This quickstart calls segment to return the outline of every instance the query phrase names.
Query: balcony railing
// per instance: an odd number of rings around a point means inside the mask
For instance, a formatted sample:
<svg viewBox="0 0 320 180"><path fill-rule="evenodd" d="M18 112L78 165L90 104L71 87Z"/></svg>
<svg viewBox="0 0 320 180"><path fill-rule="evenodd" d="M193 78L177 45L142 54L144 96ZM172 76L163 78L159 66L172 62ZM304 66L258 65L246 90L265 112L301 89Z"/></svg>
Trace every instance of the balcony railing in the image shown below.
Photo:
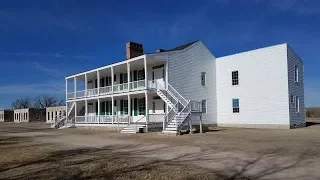
<svg viewBox="0 0 320 180"><path fill-rule="evenodd" d="M105 87L101 87L99 91L100 95L103 95L112 94L112 86L107 86Z"/></svg>
<svg viewBox="0 0 320 180"><path fill-rule="evenodd" d="M135 81L128 83L130 84L129 87L130 85L130 90L141 90L146 88L145 85L145 80L140 80L139 81Z"/></svg>
<svg viewBox="0 0 320 180"><path fill-rule="evenodd" d="M68 93L67 95L67 99L69 100L77 98L92 97L102 95L107 95L115 93L120 93L132 91L137 91L147 89L146 85L145 80L138 80L140 81L135 81L127 83L119 84L111 86L102 87L98 88L90 89L74 92ZM149 81L149 86L148 88L154 88L153 85L150 85L152 82L154 85L154 81ZM162 82L161 84L163 86L164 86Z"/></svg>

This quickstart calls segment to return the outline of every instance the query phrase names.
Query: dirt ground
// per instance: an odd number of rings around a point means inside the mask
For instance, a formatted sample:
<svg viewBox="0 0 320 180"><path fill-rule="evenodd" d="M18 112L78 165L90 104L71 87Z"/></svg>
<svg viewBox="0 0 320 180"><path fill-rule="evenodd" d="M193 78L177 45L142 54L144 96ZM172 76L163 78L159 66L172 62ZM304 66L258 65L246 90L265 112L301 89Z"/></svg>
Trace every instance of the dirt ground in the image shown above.
<svg viewBox="0 0 320 180"><path fill-rule="evenodd" d="M286 130L273 130L226 128L216 128L203 134L187 134L180 136L164 135L160 133L130 134L120 134L115 129L105 128L73 128L60 130L50 129L49 125L41 123L23 123L19 124L9 123L0 123L0 179L153 179L260 179L320 179L320 124L311 122L309 127L305 128Z"/></svg>

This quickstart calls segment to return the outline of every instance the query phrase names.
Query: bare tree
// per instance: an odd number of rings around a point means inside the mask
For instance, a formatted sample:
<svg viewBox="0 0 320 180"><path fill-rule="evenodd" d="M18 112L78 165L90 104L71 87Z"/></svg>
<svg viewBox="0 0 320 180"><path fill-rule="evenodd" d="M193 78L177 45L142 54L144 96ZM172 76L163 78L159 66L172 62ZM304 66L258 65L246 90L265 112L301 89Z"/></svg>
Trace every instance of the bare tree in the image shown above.
<svg viewBox="0 0 320 180"><path fill-rule="evenodd" d="M57 105L60 106L65 106L66 104L64 100L60 100Z"/></svg>
<svg viewBox="0 0 320 180"><path fill-rule="evenodd" d="M48 95L49 94L42 94L44 95L39 95L34 98L34 107L39 108L43 108L57 106L58 102L58 99L56 97Z"/></svg>
<svg viewBox="0 0 320 180"><path fill-rule="evenodd" d="M21 109L28 108L32 107L32 103L30 98L28 97L22 97L24 98L16 99L12 104L12 108L15 109Z"/></svg>

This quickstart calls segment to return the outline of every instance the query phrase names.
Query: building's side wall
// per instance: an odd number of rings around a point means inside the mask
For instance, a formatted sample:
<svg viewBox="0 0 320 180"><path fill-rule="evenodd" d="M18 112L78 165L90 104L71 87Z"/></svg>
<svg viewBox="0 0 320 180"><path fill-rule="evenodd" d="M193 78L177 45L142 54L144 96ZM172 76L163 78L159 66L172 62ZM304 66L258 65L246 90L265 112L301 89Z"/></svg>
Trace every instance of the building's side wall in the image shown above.
<svg viewBox="0 0 320 180"><path fill-rule="evenodd" d="M16 109L18 110L14 110L14 122L29 122L29 109Z"/></svg>
<svg viewBox="0 0 320 180"><path fill-rule="evenodd" d="M217 124L216 99L216 73L215 58L212 54L203 43L200 41L178 52L174 52L168 53L168 80L171 85L184 97L189 100L197 101L206 100L207 102L207 113L202 113L202 119L204 124ZM201 85L201 72L206 72L206 85L204 86Z"/></svg>
<svg viewBox="0 0 320 180"><path fill-rule="evenodd" d="M289 116L288 107L289 103L287 74L287 45L283 44L237 54L223 57L217 59L217 96L218 122L218 126L228 126L260 128L289 128ZM232 102L233 98L239 99L240 113L233 113ZM239 75L239 85L232 86L232 71L238 71Z"/></svg>
<svg viewBox="0 0 320 180"><path fill-rule="evenodd" d="M299 112L297 112L295 104L298 102L290 103L289 109L290 117L290 123L291 127L300 126L304 126L305 124L305 114L304 93L304 68L302 60L297 56L290 46L287 46L288 52L287 50L288 62L288 75L289 95L287 96L298 96L299 98ZM294 79L295 70L295 66L299 67L298 68L298 82L295 82Z"/></svg>

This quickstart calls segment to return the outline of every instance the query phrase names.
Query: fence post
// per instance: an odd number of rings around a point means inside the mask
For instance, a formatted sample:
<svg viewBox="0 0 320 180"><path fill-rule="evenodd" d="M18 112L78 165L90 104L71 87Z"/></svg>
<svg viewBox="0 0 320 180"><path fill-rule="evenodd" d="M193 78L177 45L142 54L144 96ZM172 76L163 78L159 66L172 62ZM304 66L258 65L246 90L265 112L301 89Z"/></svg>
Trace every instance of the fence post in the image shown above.
<svg viewBox="0 0 320 180"><path fill-rule="evenodd" d="M192 129L192 121L191 117L189 117L190 125L189 123L190 127L189 125L190 132L188 133L193 134Z"/></svg>
<svg viewBox="0 0 320 180"><path fill-rule="evenodd" d="M200 133L203 133L203 127L202 120L202 116L200 114Z"/></svg>

